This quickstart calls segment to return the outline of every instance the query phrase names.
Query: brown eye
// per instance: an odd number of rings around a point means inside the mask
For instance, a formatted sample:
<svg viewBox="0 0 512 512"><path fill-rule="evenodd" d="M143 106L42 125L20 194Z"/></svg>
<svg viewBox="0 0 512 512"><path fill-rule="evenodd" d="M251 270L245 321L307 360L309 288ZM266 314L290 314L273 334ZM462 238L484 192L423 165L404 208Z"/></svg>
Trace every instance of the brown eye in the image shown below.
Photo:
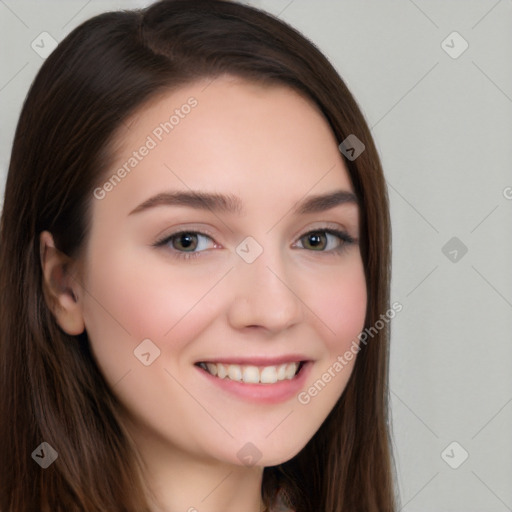
<svg viewBox="0 0 512 512"><path fill-rule="evenodd" d="M309 233L302 238L307 241L303 244L306 249L320 250L324 250L327 243L327 237L323 232L319 231L317 232L313 232Z"/></svg>
<svg viewBox="0 0 512 512"><path fill-rule="evenodd" d="M162 248L168 251L174 256L178 258L182 257L188 259L192 257L196 257L201 255L201 253L205 252L209 249L216 248L215 242L210 236L205 233L190 231L180 231L165 237L152 245L155 247Z"/></svg>
<svg viewBox="0 0 512 512"><path fill-rule="evenodd" d="M355 240L345 232L334 229L321 229L319 230L311 231L300 237L302 248L312 251L318 252L333 253L342 251L348 245L355 243Z"/></svg>
<svg viewBox="0 0 512 512"><path fill-rule="evenodd" d="M190 232L183 232L177 234L170 237L171 244L174 249L182 251L194 251L198 245L197 234Z"/></svg>

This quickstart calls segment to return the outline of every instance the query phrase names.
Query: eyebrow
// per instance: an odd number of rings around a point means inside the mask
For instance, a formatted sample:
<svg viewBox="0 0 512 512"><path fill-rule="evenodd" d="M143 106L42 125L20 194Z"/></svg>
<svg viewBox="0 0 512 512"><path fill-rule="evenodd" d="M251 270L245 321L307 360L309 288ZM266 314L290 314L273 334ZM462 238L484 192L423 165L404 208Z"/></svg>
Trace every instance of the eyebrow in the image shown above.
<svg viewBox="0 0 512 512"><path fill-rule="evenodd" d="M166 192L160 193L148 199L139 205L128 214L131 215L159 206L184 206L197 209L241 215L243 212L243 208L241 199L234 195L229 195L196 191L179 191L174 192ZM314 195L308 196L294 205L293 213L302 215L321 212L328 210L340 205L349 204L358 205L358 200L354 193L346 190L338 190L326 194Z"/></svg>

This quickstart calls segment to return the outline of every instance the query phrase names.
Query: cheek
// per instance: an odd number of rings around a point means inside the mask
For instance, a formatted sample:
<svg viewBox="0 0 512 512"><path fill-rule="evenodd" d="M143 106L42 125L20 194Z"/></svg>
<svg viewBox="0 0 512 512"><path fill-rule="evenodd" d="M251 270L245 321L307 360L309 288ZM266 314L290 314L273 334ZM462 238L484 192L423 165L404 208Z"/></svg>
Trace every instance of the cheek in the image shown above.
<svg viewBox="0 0 512 512"><path fill-rule="evenodd" d="M345 389L355 364L357 355L358 336L364 328L367 304L366 280L361 258L353 258L350 263L336 271L332 269L317 281L318 285L309 296L311 308L316 314L317 333L322 338L323 354L317 362L303 389L297 396L296 415L295 419L301 427L296 427L296 431L302 433L296 437L303 442L312 436L330 413ZM303 447L297 443L297 450Z"/></svg>
<svg viewBox="0 0 512 512"><path fill-rule="evenodd" d="M217 268L215 272L206 272L200 266L183 269L160 261L154 265L149 264L134 251L130 257L112 250L100 252L102 256L92 257L87 287L87 300L84 313L86 328L99 361L103 367L110 366L109 373L120 373L124 367L133 363L133 350L145 339L150 339L163 352L169 353L175 362L179 362L180 350L214 319L215 312L207 296L229 268Z"/></svg>
<svg viewBox="0 0 512 512"><path fill-rule="evenodd" d="M335 357L347 349L363 329L366 315L367 299L366 282L362 263L359 257L353 264L342 269L338 272L333 271L321 280L322 286L318 286L315 292L310 293L310 301L314 304L312 308L318 315L324 326L325 337L324 342L331 355Z"/></svg>

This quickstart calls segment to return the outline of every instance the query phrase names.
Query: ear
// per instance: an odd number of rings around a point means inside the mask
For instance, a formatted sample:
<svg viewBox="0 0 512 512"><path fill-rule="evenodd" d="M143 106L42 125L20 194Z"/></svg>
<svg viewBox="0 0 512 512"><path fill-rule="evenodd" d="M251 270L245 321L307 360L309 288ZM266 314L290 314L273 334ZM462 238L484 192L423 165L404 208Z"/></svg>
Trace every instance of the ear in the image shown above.
<svg viewBox="0 0 512 512"><path fill-rule="evenodd" d="M81 294L78 281L71 276L72 260L56 248L51 233L43 230L40 235L40 254L43 276L43 291L46 302L60 327L67 333L71 335L80 335L84 330L85 326L83 318L80 298Z"/></svg>

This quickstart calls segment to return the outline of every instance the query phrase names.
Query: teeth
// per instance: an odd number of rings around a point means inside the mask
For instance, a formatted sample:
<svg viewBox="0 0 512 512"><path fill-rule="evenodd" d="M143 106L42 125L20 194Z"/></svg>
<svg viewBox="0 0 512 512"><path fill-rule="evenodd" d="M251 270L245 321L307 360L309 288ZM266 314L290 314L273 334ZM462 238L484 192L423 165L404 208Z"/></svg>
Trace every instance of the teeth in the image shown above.
<svg viewBox="0 0 512 512"><path fill-rule="evenodd" d="M207 363L205 369L210 373L215 376L217 375L217 365L211 363Z"/></svg>
<svg viewBox="0 0 512 512"><path fill-rule="evenodd" d="M283 364L279 366L277 370L277 379L280 380L284 380L286 376L286 364Z"/></svg>
<svg viewBox="0 0 512 512"><path fill-rule="evenodd" d="M261 383L273 383L277 382L277 370L275 366L271 366L269 367L265 367L260 373L260 379ZM292 366L290 366L291 370L292 371L293 371L292 377L296 374Z"/></svg>
<svg viewBox="0 0 512 512"><path fill-rule="evenodd" d="M260 373L258 368L254 366L246 366L243 370L243 382L248 383L259 383L260 381Z"/></svg>
<svg viewBox="0 0 512 512"><path fill-rule="evenodd" d="M292 379L296 373L297 367L293 367L290 365L288 365L285 369L285 378L288 379Z"/></svg>
<svg viewBox="0 0 512 512"><path fill-rule="evenodd" d="M271 384L279 381L290 380L295 376L299 367L299 362L287 363L276 366L256 367L257 366L231 364L227 365L220 363L200 363L199 365L212 375L222 379L227 378L235 381L247 383L254 383Z"/></svg>
<svg viewBox="0 0 512 512"><path fill-rule="evenodd" d="M218 364L214 366L218 367L217 368L217 377L221 378L221 379L226 377L227 376L227 372L226 367L222 364Z"/></svg>
<svg viewBox="0 0 512 512"><path fill-rule="evenodd" d="M236 365L229 365L228 370L228 375L229 379L237 381L241 381L242 379L242 371L240 366Z"/></svg>

